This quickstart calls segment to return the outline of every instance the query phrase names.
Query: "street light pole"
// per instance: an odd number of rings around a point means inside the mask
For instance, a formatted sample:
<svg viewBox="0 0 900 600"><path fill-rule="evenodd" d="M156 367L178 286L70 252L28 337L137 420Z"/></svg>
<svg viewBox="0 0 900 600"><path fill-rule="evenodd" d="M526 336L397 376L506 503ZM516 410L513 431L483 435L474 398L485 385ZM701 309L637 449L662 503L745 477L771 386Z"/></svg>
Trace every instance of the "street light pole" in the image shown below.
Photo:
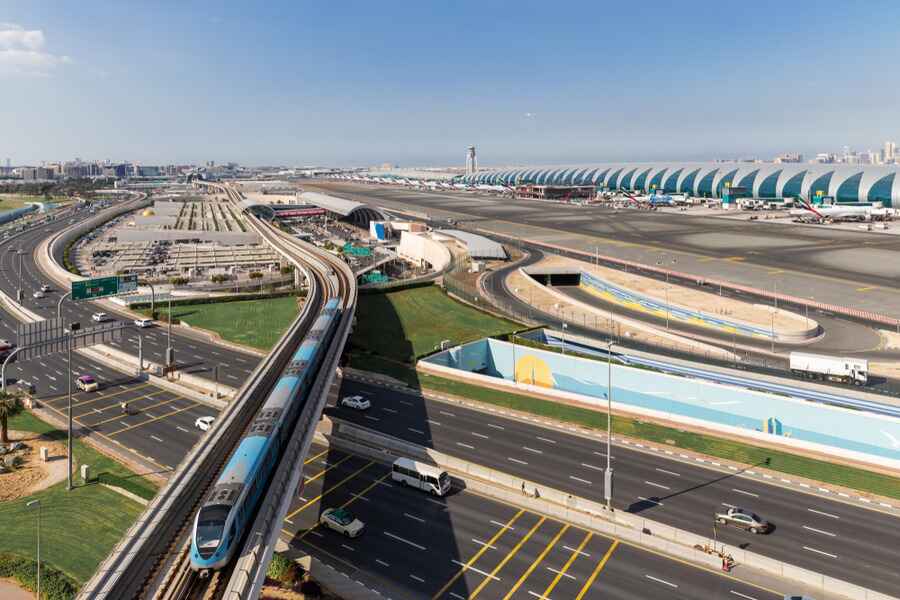
<svg viewBox="0 0 900 600"><path fill-rule="evenodd" d="M611 465L611 437L612 433L611 424L611 399L612 395L611 374L611 352L613 343L611 338L607 343L608 382L607 397L607 463L604 475L604 494L608 511L612 509L611 503L612 497L613 473Z"/></svg>
<svg viewBox="0 0 900 600"><path fill-rule="evenodd" d="M63 301L67 298L71 296L71 289L61 296L58 302L57 311L57 319L61 320L62 316L61 314Z"/></svg>
<svg viewBox="0 0 900 600"><path fill-rule="evenodd" d="M73 375L71 362L72 330L71 325L69 329L66 333L67 347L67 368L68 390L67 397L68 413L67 417L68 423L67 458L67 467L68 475L67 490L73 490L72 479L73 446L72 431L73 427L72 384Z"/></svg>
<svg viewBox="0 0 900 600"><path fill-rule="evenodd" d="M21 304L23 300L22 277L22 261L23 253L20 247L16 252L19 259L18 264L18 271L17 294L17 301Z"/></svg>
<svg viewBox="0 0 900 600"><path fill-rule="evenodd" d="M40 599L41 595L41 571L40 567L41 563L40 556L40 542L41 520L41 504L40 500L33 500L26 503L26 508L30 508L36 505L38 510L37 525L37 550L36 563L37 573L36 578L37 598Z"/></svg>
<svg viewBox="0 0 900 600"><path fill-rule="evenodd" d="M173 317L172 312L172 293L170 290L168 301L168 311L167 322L168 320L167 337L166 364L167 370L171 368L174 362L174 352L172 346L172 321Z"/></svg>
<svg viewBox="0 0 900 600"><path fill-rule="evenodd" d="M562 323L562 354L565 355L565 344L566 342L565 333L567 329L567 325L566 323Z"/></svg>

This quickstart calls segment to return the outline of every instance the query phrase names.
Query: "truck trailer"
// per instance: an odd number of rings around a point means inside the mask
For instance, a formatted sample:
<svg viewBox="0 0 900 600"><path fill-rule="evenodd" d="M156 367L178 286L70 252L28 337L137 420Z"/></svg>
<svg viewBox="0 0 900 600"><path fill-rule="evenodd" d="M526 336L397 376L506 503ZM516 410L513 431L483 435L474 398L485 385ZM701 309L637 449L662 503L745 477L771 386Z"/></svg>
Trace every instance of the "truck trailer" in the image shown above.
<svg viewBox="0 0 900 600"><path fill-rule="evenodd" d="M805 378L826 380L858 385L866 385L868 375L868 360L859 358L836 357L798 352L790 352L790 368L792 373Z"/></svg>

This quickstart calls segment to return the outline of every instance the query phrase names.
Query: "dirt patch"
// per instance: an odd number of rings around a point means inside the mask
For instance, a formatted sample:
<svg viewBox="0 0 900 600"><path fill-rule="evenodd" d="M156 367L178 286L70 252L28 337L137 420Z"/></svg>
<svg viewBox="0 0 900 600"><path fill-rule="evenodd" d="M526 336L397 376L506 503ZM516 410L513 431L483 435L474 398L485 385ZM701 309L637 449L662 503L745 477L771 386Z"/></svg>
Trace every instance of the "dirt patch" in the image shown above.
<svg viewBox="0 0 900 600"><path fill-rule="evenodd" d="M7 600L33 600L33 594L20 586L17 581L12 579L0 578L0 598Z"/></svg>
<svg viewBox="0 0 900 600"><path fill-rule="evenodd" d="M12 472L0 474L0 502L15 500L44 489L65 479L67 475L66 446L63 442L51 441L32 432L10 431L10 441L24 443L27 447L4 456L15 455L21 457L23 464ZM49 449L49 462L42 462L39 450L44 447Z"/></svg>

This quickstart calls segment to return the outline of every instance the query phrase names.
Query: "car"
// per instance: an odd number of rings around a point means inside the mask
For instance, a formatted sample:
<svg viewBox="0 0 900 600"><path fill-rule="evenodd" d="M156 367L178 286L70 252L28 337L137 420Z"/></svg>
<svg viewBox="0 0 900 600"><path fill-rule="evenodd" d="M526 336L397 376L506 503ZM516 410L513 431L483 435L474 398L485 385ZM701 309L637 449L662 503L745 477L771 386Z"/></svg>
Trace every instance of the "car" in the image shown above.
<svg viewBox="0 0 900 600"><path fill-rule="evenodd" d="M95 322L104 322L108 320L109 318L106 312L98 312L97 313L93 313L91 317Z"/></svg>
<svg viewBox="0 0 900 600"><path fill-rule="evenodd" d="M810 596L802 595L785 595L783 600L813 600L815 599Z"/></svg>
<svg viewBox="0 0 900 600"><path fill-rule="evenodd" d="M51 291L51 287L49 285L45 284L43 284L40 289L41 291L46 293Z"/></svg>
<svg viewBox="0 0 900 600"><path fill-rule="evenodd" d="M210 428L214 420L214 416L204 416L196 419L195 423L195 427L203 431L208 431Z"/></svg>
<svg viewBox="0 0 900 600"><path fill-rule="evenodd" d="M771 528L771 524L754 513L738 507L733 507L722 513L716 513L715 519L718 524L726 525L730 525L744 529L755 534L768 532Z"/></svg>
<svg viewBox="0 0 900 600"><path fill-rule="evenodd" d="M148 328L153 326L154 322L152 319L135 319L134 322L135 325L140 328Z"/></svg>
<svg viewBox="0 0 900 600"><path fill-rule="evenodd" d="M33 292L33 298L38 299L43 298L45 297L45 293L40 290L36 290L38 291Z"/></svg>
<svg viewBox="0 0 900 600"><path fill-rule="evenodd" d="M35 386L30 381L26 380L17 380L14 385L17 390L18 391L25 394L35 394Z"/></svg>
<svg viewBox="0 0 900 600"><path fill-rule="evenodd" d="M99 389L99 384L97 380L91 375L86 374L78 377L75 382L76 387L81 390L87 392L95 391Z"/></svg>
<svg viewBox="0 0 900 600"><path fill-rule="evenodd" d="M352 538L358 537L363 531L365 527L364 523L353 515L354 514L345 508L328 508L321 513L320 522L323 526L343 534L347 537Z"/></svg>
<svg viewBox="0 0 900 600"><path fill-rule="evenodd" d="M359 395L352 396L347 396L342 399L340 403L343 406L357 410L368 410L371 406L371 402Z"/></svg>

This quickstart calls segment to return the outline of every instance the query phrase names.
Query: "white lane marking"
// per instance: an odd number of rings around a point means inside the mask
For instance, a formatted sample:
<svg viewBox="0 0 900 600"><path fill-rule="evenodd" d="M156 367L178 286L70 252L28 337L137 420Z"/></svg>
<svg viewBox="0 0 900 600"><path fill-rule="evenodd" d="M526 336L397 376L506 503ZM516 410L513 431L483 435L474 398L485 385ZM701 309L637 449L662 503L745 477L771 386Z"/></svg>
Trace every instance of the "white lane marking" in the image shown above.
<svg viewBox="0 0 900 600"><path fill-rule="evenodd" d="M837 515L836 515L811 508L806 509L810 512L823 516L834 519L839 519L841 518Z"/></svg>
<svg viewBox="0 0 900 600"><path fill-rule="evenodd" d="M556 444L557 443L556 441L551 439L538 436L536 436L536 440L537 439L544 442L552 444Z"/></svg>
<svg viewBox="0 0 900 600"><path fill-rule="evenodd" d="M470 450L474 450L475 449L474 446L460 442L456 442L456 443L458 446L466 448Z"/></svg>
<svg viewBox="0 0 900 600"><path fill-rule="evenodd" d="M837 556L833 554L829 553L813 548L807 546L803 546L803 549L822 555L824 555L830 557L837 560Z"/></svg>
<svg viewBox="0 0 900 600"><path fill-rule="evenodd" d="M604 471L605 469L601 467L584 463L581 463L581 466L590 469L600 471Z"/></svg>
<svg viewBox="0 0 900 600"><path fill-rule="evenodd" d="M413 547L422 551L427 551L426 547L420 545L405 539L397 535L387 531L383 531L384 535L400 542L405 543Z"/></svg>
<svg viewBox="0 0 900 600"><path fill-rule="evenodd" d="M638 496L638 499L643 501L652 503L659 506L664 506L664 504L663 503L656 500L650 499L642 496Z"/></svg>
<svg viewBox="0 0 900 600"><path fill-rule="evenodd" d="M549 598L544 596L537 593L533 591L529 590L528 593L539 600L552 600Z"/></svg>
<svg viewBox="0 0 900 600"><path fill-rule="evenodd" d="M489 436L475 432L471 432L472 435L483 439L490 439Z"/></svg>
<svg viewBox="0 0 900 600"><path fill-rule="evenodd" d="M325 537L324 534L314 530L309 530L308 533L312 534L320 538L324 538Z"/></svg>
<svg viewBox="0 0 900 600"><path fill-rule="evenodd" d="M431 419L427 419L427 422L432 425L441 426L441 423L433 420Z"/></svg>
<svg viewBox="0 0 900 600"><path fill-rule="evenodd" d="M533 449L529 447L525 446L522 447L522 448L527 451L538 454L543 454L543 452L541 450Z"/></svg>
<svg viewBox="0 0 900 600"><path fill-rule="evenodd" d="M489 427L500 430L504 430L506 429L502 426L497 425L490 423L485 424Z"/></svg>
<svg viewBox="0 0 900 600"><path fill-rule="evenodd" d="M452 597L457 599L458 600L467 600L466 598L454 592L449 592L449 595Z"/></svg>
<svg viewBox="0 0 900 600"><path fill-rule="evenodd" d="M381 420L380 419L376 417L373 417L369 415L364 415L364 418L369 420L377 422Z"/></svg>
<svg viewBox="0 0 900 600"><path fill-rule="evenodd" d="M421 523L425 523L425 520L417 516L404 512L403 515L408 518L412 519Z"/></svg>
<svg viewBox="0 0 900 600"><path fill-rule="evenodd" d="M424 436L425 432L417 429L411 428L406 428L410 431Z"/></svg>
<svg viewBox="0 0 900 600"><path fill-rule="evenodd" d="M345 549L351 551L355 551L353 550L355 549L350 546L345 544L341 544L341 547Z"/></svg>
<svg viewBox="0 0 900 600"><path fill-rule="evenodd" d="M572 548L564 544L563 549L564 549L574 553L576 553L583 556L589 559L591 555L589 553Z"/></svg>
<svg viewBox="0 0 900 600"><path fill-rule="evenodd" d="M390 566L390 564L379 559L375 559L375 562L387 568L391 567Z"/></svg>
<svg viewBox="0 0 900 600"><path fill-rule="evenodd" d="M721 504L726 507L728 508L732 508L733 509L738 507L736 506L728 503L722 502Z"/></svg>
<svg viewBox="0 0 900 600"><path fill-rule="evenodd" d="M503 529L508 529L515 532L515 528L502 523L498 522L494 520L491 520L490 523L499 527Z"/></svg>
<svg viewBox="0 0 900 600"><path fill-rule="evenodd" d="M492 579L500 582L500 578L478 569L474 567L453 559L450 561L458 566L463 567L467 571L472 571L481 575Z"/></svg>
<svg viewBox="0 0 900 600"><path fill-rule="evenodd" d="M471 541L476 544L481 546L485 546L490 549L495 550L497 549L496 546L491 545L486 542L473 538L471 538Z"/></svg>
<svg viewBox="0 0 900 600"><path fill-rule="evenodd" d="M150 435L150 438L160 443L163 443L163 440L160 438L154 435Z"/></svg>
<svg viewBox="0 0 900 600"><path fill-rule="evenodd" d="M440 411L439 410L440 414L451 417L455 417L456 416L452 413L444 411Z"/></svg>
<svg viewBox="0 0 900 600"><path fill-rule="evenodd" d="M732 488L733 492L745 495L756 498L759 498L759 495L754 493L742 490L736 488Z"/></svg>
<svg viewBox="0 0 900 600"><path fill-rule="evenodd" d="M398 401L398 402L407 406L413 406L413 403L407 401L399 400Z"/></svg>
<svg viewBox="0 0 900 600"><path fill-rule="evenodd" d="M518 464L524 465L528 465L528 463L524 461L510 457L508 457L508 460L514 462Z"/></svg>
<svg viewBox="0 0 900 600"><path fill-rule="evenodd" d="M830 532L818 529L804 525L803 528L809 531L825 535L832 537L836 537L837 534Z"/></svg>
<svg viewBox="0 0 900 600"><path fill-rule="evenodd" d="M674 588L678 589L678 585L669 582L662 579L657 578L648 574L644 576L651 580L668 586Z"/></svg>
<svg viewBox="0 0 900 600"><path fill-rule="evenodd" d="M645 484L662 489L668 490L672 489L670 487L660 484L645 480Z"/></svg>
<svg viewBox="0 0 900 600"><path fill-rule="evenodd" d="M680 477L680 474L675 472L660 468L656 468L655 470L662 473L678 477Z"/></svg>
<svg viewBox="0 0 900 600"><path fill-rule="evenodd" d="M730 590L730 593L736 596L743 598L747 600L757 600L757 598L738 592L734 590Z"/></svg>
<svg viewBox="0 0 900 600"><path fill-rule="evenodd" d="M408 575L413 579L421 583L425 583L425 580L413 574Z"/></svg>
<svg viewBox="0 0 900 600"><path fill-rule="evenodd" d="M123 425L125 425L127 427L131 426L127 423L121 420L119 422Z"/></svg>
<svg viewBox="0 0 900 600"><path fill-rule="evenodd" d="M575 577L567 573L562 573L558 570L550 567L546 567L547 569L548 570L555 574L563 576L573 580L575 579Z"/></svg>
<svg viewBox="0 0 900 600"><path fill-rule="evenodd" d="M390 408L382 407L381 410L382 410L389 413L396 414L400 411L398 411Z"/></svg>
<svg viewBox="0 0 900 600"><path fill-rule="evenodd" d="M571 479L587 485L592 485L592 482L575 476L570 475L569 478Z"/></svg>

